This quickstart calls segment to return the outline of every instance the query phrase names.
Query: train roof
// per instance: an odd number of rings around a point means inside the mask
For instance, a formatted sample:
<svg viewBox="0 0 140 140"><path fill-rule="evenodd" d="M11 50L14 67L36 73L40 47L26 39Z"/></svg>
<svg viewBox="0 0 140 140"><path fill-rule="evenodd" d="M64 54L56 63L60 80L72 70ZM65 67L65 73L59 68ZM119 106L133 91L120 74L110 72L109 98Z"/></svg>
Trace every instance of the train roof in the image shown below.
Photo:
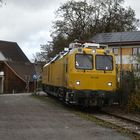
<svg viewBox="0 0 140 140"><path fill-rule="evenodd" d="M66 51L61 52L51 59L48 63L44 65L44 67L47 66L51 63L55 62L57 60L62 58L68 54L70 50Z"/></svg>
<svg viewBox="0 0 140 140"><path fill-rule="evenodd" d="M64 48L64 51L61 52L51 59L48 63L44 65L44 67L49 65L51 63L55 62L57 60L62 58L68 54L74 52L74 51L80 49L78 50L83 49L85 48L86 49L87 48L96 50L94 49L108 49L108 46L103 44L91 43L86 43L82 44L78 43L70 43L69 48Z"/></svg>

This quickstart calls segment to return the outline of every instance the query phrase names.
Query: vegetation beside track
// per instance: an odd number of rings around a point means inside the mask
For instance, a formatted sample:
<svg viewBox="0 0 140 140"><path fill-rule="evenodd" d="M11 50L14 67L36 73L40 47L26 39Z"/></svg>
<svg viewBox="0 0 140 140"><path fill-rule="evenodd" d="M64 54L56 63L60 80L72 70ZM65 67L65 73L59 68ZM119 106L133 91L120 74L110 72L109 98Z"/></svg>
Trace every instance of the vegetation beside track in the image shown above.
<svg viewBox="0 0 140 140"><path fill-rule="evenodd" d="M136 111L140 112L140 92L135 92L137 93L133 93L130 97L130 100L128 102L128 110L131 111Z"/></svg>
<svg viewBox="0 0 140 140"><path fill-rule="evenodd" d="M77 107L72 106L68 106L52 97L52 98L48 96L42 96L36 95L32 95L32 97L43 101L46 102L52 103L55 106L61 107L67 110L72 112L76 115L83 119L88 120L86 121L91 121L103 127L105 127L117 130L118 132L124 135L131 136L129 137L134 137L135 140L139 140L140 138L140 136L138 136L134 134L133 134L129 131L118 126L108 122L104 121L100 119L99 119L92 114L93 113L88 113L88 111L82 109ZM96 114L96 111L95 112Z"/></svg>
<svg viewBox="0 0 140 140"><path fill-rule="evenodd" d="M121 105L124 110L124 108L129 112L133 111L140 112L140 77L138 77L136 76L136 72L130 72L126 71L128 72L122 72L122 80L120 84L120 88L118 90L118 100L120 105L120 107Z"/></svg>

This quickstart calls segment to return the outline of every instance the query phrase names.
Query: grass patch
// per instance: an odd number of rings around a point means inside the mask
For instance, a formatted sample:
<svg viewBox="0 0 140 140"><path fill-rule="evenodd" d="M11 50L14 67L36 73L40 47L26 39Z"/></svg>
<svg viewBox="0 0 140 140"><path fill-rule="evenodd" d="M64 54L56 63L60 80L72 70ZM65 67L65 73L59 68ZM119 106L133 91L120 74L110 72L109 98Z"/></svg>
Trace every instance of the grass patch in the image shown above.
<svg viewBox="0 0 140 140"><path fill-rule="evenodd" d="M76 114L80 117L86 120L91 121L97 124L97 125L101 125L100 126L109 128L117 130L117 132L122 133L120 134L132 137L136 140L140 140L140 135L133 134L132 132L126 129L120 127L116 125L105 121L97 118L97 117L94 116L94 114L90 114L82 112L75 112L75 114Z"/></svg>

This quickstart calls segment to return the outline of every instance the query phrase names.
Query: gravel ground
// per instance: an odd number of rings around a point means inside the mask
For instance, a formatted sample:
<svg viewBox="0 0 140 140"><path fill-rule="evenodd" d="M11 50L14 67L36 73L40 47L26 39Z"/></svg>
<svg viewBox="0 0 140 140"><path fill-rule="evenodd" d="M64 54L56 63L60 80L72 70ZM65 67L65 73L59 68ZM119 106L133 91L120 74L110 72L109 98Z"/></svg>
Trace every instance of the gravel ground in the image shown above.
<svg viewBox="0 0 140 140"><path fill-rule="evenodd" d="M47 96L43 98L47 98L47 102L38 99L33 97L29 94L19 94L17 95L1 95L0 98L0 140L130 140L132 139L117 132L113 129L105 128L97 125L93 122L88 121L81 118L69 111L65 108L53 103Z"/></svg>

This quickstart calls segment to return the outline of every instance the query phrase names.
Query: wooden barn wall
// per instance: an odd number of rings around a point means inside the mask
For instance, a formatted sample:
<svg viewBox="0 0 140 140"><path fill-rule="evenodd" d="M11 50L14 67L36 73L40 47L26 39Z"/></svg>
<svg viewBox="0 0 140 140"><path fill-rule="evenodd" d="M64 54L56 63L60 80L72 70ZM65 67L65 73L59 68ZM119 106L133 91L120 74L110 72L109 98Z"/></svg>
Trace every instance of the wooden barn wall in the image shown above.
<svg viewBox="0 0 140 140"><path fill-rule="evenodd" d="M27 91L26 87L26 83L19 78L10 68L5 65L4 68L5 73L4 86L4 93L14 93L12 92L16 93L31 92L35 91L34 90L34 83L32 82L30 82L29 86L29 90Z"/></svg>
<svg viewBox="0 0 140 140"><path fill-rule="evenodd" d="M12 92L16 93L23 92L25 91L25 86L26 86L25 82L24 82L18 77L17 77L11 69L5 65L4 72L5 70L5 73L4 86L5 84L4 88L4 92L7 93L14 93Z"/></svg>

